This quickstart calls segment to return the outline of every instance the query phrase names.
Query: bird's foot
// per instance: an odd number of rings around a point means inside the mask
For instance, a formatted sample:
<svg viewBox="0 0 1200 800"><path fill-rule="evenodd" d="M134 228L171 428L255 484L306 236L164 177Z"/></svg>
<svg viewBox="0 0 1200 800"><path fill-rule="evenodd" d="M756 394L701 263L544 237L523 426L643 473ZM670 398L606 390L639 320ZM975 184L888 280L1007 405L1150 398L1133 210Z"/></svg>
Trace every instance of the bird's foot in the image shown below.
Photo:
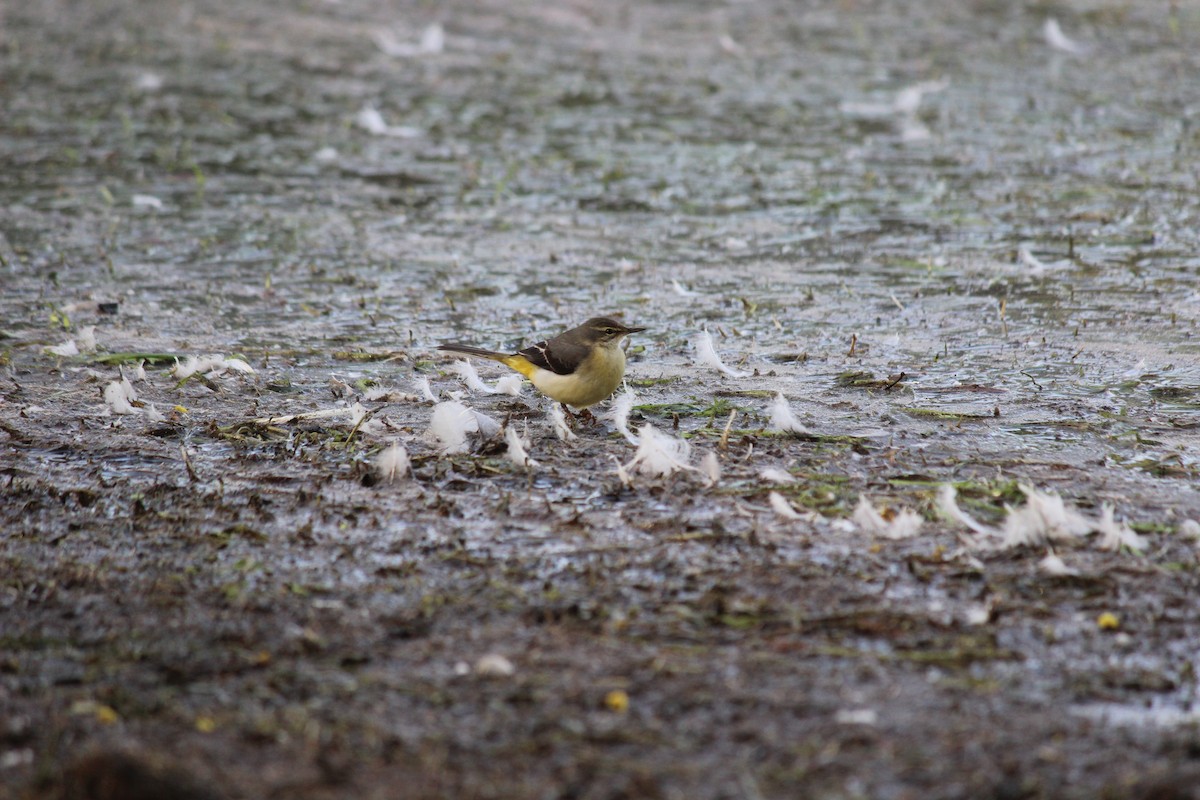
<svg viewBox="0 0 1200 800"><path fill-rule="evenodd" d="M559 403L565 415L572 424L573 428L575 423L579 424L593 426L597 424L597 419L589 408L583 408L578 413L574 412L564 403Z"/></svg>

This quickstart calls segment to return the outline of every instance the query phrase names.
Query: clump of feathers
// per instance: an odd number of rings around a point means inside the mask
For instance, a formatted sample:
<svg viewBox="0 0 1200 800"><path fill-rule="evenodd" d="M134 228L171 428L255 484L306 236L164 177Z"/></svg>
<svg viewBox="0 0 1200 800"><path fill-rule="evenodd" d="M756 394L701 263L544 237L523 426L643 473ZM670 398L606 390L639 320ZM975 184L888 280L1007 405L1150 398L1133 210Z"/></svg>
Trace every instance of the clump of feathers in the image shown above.
<svg viewBox="0 0 1200 800"><path fill-rule="evenodd" d="M860 496L858 504L852 518L853 522L863 531L882 538L895 539L911 538L919 533L923 520L920 514L909 508L904 508L887 518L877 510L869 498L865 494Z"/></svg>
<svg viewBox="0 0 1200 800"><path fill-rule="evenodd" d="M971 531L971 535L961 536L968 546L981 549L1007 549L1025 546L1038 547L1059 543L1075 543L1094 533L1099 534L1099 548L1107 550L1126 548L1140 553L1148 544L1126 524L1116 522L1112 505L1105 504L1098 519L1085 515L1057 494L1042 491L1023 483L1019 487L1026 497L1025 504L1017 508L1008 508L1003 525L998 528L981 524L958 507L955 488L947 483L939 489L937 505L946 517Z"/></svg>

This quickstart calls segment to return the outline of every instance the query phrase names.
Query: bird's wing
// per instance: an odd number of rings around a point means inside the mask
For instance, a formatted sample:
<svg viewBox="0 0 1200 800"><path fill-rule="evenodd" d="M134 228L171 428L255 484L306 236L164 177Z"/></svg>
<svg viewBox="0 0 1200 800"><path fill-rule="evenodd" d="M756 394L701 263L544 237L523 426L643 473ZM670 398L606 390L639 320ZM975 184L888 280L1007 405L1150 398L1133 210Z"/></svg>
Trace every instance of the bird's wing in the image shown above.
<svg viewBox="0 0 1200 800"><path fill-rule="evenodd" d="M568 375L574 373L588 356L590 350L586 345L570 341L564 341L560 336L548 341L540 342L518 352L535 365L561 375Z"/></svg>

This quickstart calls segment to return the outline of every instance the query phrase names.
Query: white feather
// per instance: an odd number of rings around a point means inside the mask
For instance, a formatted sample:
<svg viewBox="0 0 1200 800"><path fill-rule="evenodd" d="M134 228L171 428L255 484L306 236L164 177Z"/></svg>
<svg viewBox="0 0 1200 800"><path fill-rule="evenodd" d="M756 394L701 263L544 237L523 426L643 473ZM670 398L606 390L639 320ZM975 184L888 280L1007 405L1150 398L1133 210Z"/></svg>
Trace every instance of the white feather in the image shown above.
<svg viewBox="0 0 1200 800"><path fill-rule="evenodd" d="M1026 495L1026 505L1014 510L1010 510L1003 527L1004 547L1015 547L1026 545L1038 546L1047 542L1076 540L1095 528L1095 524L1072 507L1067 505L1059 495L1040 491L1029 485L1021 484L1020 488Z"/></svg>
<svg viewBox="0 0 1200 800"><path fill-rule="evenodd" d="M1118 551L1123 546L1137 552L1143 552L1147 547L1147 541L1135 532L1125 523L1116 523L1114 519L1114 510L1111 504L1105 503L1102 507L1101 519L1096 523L1096 530L1100 533L1102 538L1099 547L1104 550Z"/></svg>
<svg viewBox="0 0 1200 800"><path fill-rule="evenodd" d="M494 389L486 385L480 378L474 366L469 361L463 360L456 360L447 367L449 371L459 376L471 391L490 394L495 393Z"/></svg>
<svg viewBox="0 0 1200 800"><path fill-rule="evenodd" d="M632 476L627 468L614 456L610 456L615 464L615 471L622 484L627 488L632 486L633 482Z"/></svg>
<svg viewBox="0 0 1200 800"><path fill-rule="evenodd" d="M510 424L505 431L505 439L507 446L507 458L521 468L531 469L539 465L528 454L527 449L529 442L521 437L517 432L515 426Z"/></svg>
<svg viewBox="0 0 1200 800"><path fill-rule="evenodd" d="M778 485L785 485L797 482L796 478L790 473L779 468L771 467L763 470L759 475L760 479L766 482Z"/></svg>
<svg viewBox="0 0 1200 800"><path fill-rule="evenodd" d="M697 292L687 289L680 284L678 280L672 280L672 290L678 295L684 297L693 297L698 295Z"/></svg>
<svg viewBox="0 0 1200 800"><path fill-rule="evenodd" d="M563 441L573 441L579 438L570 428L566 420L565 414L560 404L551 400L549 414L552 428L556 436Z"/></svg>
<svg viewBox="0 0 1200 800"><path fill-rule="evenodd" d="M114 381L106 385L104 392L104 400L114 413L122 415L129 415L138 413L138 409L131 404L137 398L129 394L128 390L132 388L124 378L120 381Z"/></svg>
<svg viewBox="0 0 1200 800"><path fill-rule="evenodd" d="M622 434L627 441L634 445L639 444L638 437L631 432L628 423L629 415L636 401L636 395L626 387L622 392L613 398L610 411L603 416L611 421L618 432Z"/></svg>
<svg viewBox="0 0 1200 800"><path fill-rule="evenodd" d="M346 409L351 428L356 430L363 435L369 435L379 433L383 428L382 424L378 421L371 418L372 412L357 402Z"/></svg>
<svg viewBox="0 0 1200 800"><path fill-rule="evenodd" d="M247 374L252 374L256 371L245 361L235 357L222 359L223 363L219 373L222 373L227 370L231 370Z"/></svg>
<svg viewBox="0 0 1200 800"><path fill-rule="evenodd" d="M782 393L777 393L770 409L770 428L786 433L809 434L808 430L803 424L793 413L786 399Z"/></svg>
<svg viewBox="0 0 1200 800"><path fill-rule="evenodd" d="M509 677L515 674L516 669L512 662L504 656L496 653L489 653L481 657L476 663L474 669L476 674L489 677Z"/></svg>
<svg viewBox="0 0 1200 800"><path fill-rule="evenodd" d="M1043 28L1043 34L1047 43L1051 48L1074 55L1082 55L1087 51L1084 47L1067 37L1057 20L1049 17L1045 22Z"/></svg>
<svg viewBox="0 0 1200 800"><path fill-rule="evenodd" d="M80 352L75 340L71 339L60 345L45 348L48 353L64 357L78 355Z"/></svg>
<svg viewBox="0 0 1200 800"><path fill-rule="evenodd" d="M433 394L428 377L424 376L419 376L415 382L418 394L427 402L437 403L437 399Z"/></svg>
<svg viewBox="0 0 1200 800"><path fill-rule="evenodd" d="M380 451L375 460L375 467L381 478L387 481L394 481L399 478L406 477L410 469L411 461L408 453L405 447L398 443L394 443Z"/></svg>
<svg viewBox="0 0 1200 800"><path fill-rule="evenodd" d="M1038 564L1038 569L1045 574L1053 576L1071 576L1079 574L1077 570L1069 567L1065 563L1057 554L1050 550L1047 554Z"/></svg>
<svg viewBox="0 0 1200 800"><path fill-rule="evenodd" d="M409 126L390 126L384 119L382 115L377 109L368 106L361 109L356 118L356 124L365 131L374 135L398 138L416 138L422 135L420 130Z"/></svg>
<svg viewBox="0 0 1200 800"><path fill-rule="evenodd" d="M521 397L523 385L523 380L521 376L517 374L510 374L498 378L492 391L496 393L508 394L517 397Z"/></svg>
<svg viewBox="0 0 1200 800"><path fill-rule="evenodd" d="M701 363L731 377L738 378L747 377L750 373L733 369L727 366L716 352L711 334L706 330L699 333L694 344L698 359Z"/></svg>
<svg viewBox="0 0 1200 800"><path fill-rule="evenodd" d="M948 85L948 81L942 80L920 82L900 90L896 95L893 102L893 109L896 113L904 115L914 115L918 110L923 97L927 94L943 91Z"/></svg>
<svg viewBox="0 0 1200 800"><path fill-rule="evenodd" d="M78 348L80 352L87 353L94 352L97 347L97 342L95 334L96 325L79 328Z"/></svg>
<svg viewBox="0 0 1200 800"><path fill-rule="evenodd" d="M633 459L624 466L626 470L636 472L653 477L665 477L682 470L695 469L688 464L691 448L687 441L667 435L648 424L640 427L638 436L639 442L638 449Z"/></svg>
<svg viewBox="0 0 1200 800"><path fill-rule="evenodd" d="M439 23L435 22L427 27L423 32L420 45L421 51L426 54L435 54L443 52L445 44L445 36L443 26Z"/></svg>
<svg viewBox="0 0 1200 800"><path fill-rule="evenodd" d="M717 453L710 451L705 454L700 463L700 470L707 478L710 486L719 482L721 477L721 468Z"/></svg>
<svg viewBox="0 0 1200 800"><path fill-rule="evenodd" d="M377 403L418 402L424 399L416 394L401 392L391 388L382 386L377 386L369 389L363 393L362 398L364 401Z"/></svg>
<svg viewBox="0 0 1200 800"><path fill-rule="evenodd" d="M461 403L450 401L437 404L433 411L429 431L433 438L439 442L443 453L457 453L467 451L467 434L479 432L479 424L475 413Z"/></svg>
<svg viewBox="0 0 1200 800"><path fill-rule="evenodd" d="M378 48L386 55L397 58L439 54L444 51L445 41L444 29L440 23L433 23L423 31L419 45L414 45L401 41L388 30L379 30L371 32L371 37Z"/></svg>
<svg viewBox="0 0 1200 800"><path fill-rule="evenodd" d="M982 537L996 537L1000 535L999 531L994 528L981 524L961 510L956 501L957 490L950 484L944 484L939 487L937 498L937 506L941 512L951 520L967 528Z"/></svg>
<svg viewBox="0 0 1200 800"><path fill-rule="evenodd" d="M801 516L782 495L775 491L771 491L768 496L769 503L775 514L784 519L789 520L800 520Z"/></svg>
<svg viewBox="0 0 1200 800"><path fill-rule="evenodd" d="M911 509L904 508L890 521L884 518L876 509L868 497L864 493L860 498L852 519L855 524L864 532L890 539L900 539L909 538L918 534L923 521L922 517Z"/></svg>
<svg viewBox="0 0 1200 800"><path fill-rule="evenodd" d="M313 160L319 163L327 164L339 161L340 155L336 148L329 146L325 146L316 151L313 156Z"/></svg>
<svg viewBox="0 0 1200 800"><path fill-rule="evenodd" d="M493 436L499 432L501 428L500 423L493 418L483 413L472 410L476 422L477 430L483 437L487 438Z"/></svg>
<svg viewBox="0 0 1200 800"><path fill-rule="evenodd" d="M137 392L128 378L124 373L123 368L119 367L120 380L119 383L126 398L131 403L135 402L139 399Z"/></svg>
<svg viewBox="0 0 1200 800"><path fill-rule="evenodd" d="M181 380L188 378L196 374L202 374L208 377L215 377L231 369L242 373L254 373L253 368L243 360L236 358L227 358L215 355L207 356L188 356L181 365L177 358L175 365L171 371L172 376Z"/></svg>

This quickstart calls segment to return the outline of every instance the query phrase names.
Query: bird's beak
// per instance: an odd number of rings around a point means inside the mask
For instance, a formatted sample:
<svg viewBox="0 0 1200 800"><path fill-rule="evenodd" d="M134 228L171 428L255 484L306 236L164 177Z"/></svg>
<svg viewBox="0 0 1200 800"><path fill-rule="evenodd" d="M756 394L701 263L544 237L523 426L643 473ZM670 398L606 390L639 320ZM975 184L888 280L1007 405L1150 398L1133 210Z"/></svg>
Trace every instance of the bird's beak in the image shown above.
<svg viewBox="0 0 1200 800"><path fill-rule="evenodd" d="M644 327L625 327L624 333L627 335L629 334L646 331L648 329Z"/></svg>

